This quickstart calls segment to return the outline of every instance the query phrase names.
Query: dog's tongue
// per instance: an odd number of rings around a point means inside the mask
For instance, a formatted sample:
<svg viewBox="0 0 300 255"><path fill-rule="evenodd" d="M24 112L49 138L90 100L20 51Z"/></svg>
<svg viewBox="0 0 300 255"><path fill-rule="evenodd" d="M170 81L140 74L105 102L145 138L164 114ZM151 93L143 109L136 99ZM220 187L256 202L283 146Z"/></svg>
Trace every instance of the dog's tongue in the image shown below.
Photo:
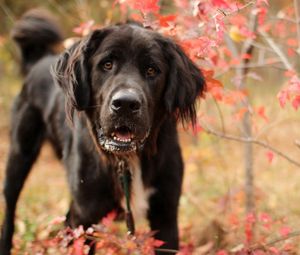
<svg viewBox="0 0 300 255"><path fill-rule="evenodd" d="M122 140L127 140L131 139L131 133L129 132L117 132L116 131L115 136Z"/></svg>

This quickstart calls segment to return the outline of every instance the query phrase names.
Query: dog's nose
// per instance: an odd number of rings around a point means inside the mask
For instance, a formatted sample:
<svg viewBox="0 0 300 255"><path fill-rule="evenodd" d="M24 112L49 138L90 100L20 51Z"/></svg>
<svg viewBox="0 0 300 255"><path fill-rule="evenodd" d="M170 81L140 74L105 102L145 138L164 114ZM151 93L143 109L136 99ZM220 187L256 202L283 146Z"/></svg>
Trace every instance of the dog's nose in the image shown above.
<svg viewBox="0 0 300 255"><path fill-rule="evenodd" d="M111 101L111 108L114 112L118 112L118 113L122 112L133 113L138 113L141 107L141 101L137 93L129 90L121 90L114 94Z"/></svg>

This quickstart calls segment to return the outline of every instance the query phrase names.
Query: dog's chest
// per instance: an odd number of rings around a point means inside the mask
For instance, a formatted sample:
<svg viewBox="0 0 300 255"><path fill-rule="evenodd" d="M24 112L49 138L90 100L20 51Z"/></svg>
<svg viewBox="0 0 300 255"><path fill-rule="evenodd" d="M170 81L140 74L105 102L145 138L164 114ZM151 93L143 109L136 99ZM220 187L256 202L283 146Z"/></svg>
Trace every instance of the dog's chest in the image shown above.
<svg viewBox="0 0 300 255"><path fill-rule="evenodd" d="M145 218L147 212L149 208L149 200L150 196L154 193L154 189L152 188L145 188L144 184L143 184L141 168L139 159L138 158L134 158L129 161L129 165L131 174L131 184L130 191L131 189L130 200L130 204L134 219L138 219ZM121 201L121 205L124 210L126 210L126 203L125 196L123 196Z"/></svg>

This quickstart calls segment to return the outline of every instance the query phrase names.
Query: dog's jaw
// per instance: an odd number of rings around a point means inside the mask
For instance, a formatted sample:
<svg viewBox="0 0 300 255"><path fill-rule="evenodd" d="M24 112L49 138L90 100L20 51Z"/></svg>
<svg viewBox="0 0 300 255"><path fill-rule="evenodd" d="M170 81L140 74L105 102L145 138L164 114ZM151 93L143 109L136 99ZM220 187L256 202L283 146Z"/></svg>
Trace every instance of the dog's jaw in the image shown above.
<svg viewBox="0 0 300 255"><path fill-rule="evenodd" d="M118 136L115 132L112 132L109 136L104 134L104 132L102 128L101 128L97 130L97 141L100 146L104 151L119 155L134 153L142 149L146 140L149 135L149 129L146 133L145 136L141 139L137 139L132 135L128 135L128 137L122 137Z"/></svg>

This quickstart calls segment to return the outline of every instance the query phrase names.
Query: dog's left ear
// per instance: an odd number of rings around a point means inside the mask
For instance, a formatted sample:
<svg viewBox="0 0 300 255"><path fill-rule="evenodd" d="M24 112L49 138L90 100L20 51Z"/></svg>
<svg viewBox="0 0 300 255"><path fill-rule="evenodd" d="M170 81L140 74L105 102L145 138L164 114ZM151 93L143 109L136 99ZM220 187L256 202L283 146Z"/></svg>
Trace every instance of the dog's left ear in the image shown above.
<svg viewBox="0 0 300 255"><path fill-rule="evenodd" d="M186 55L183 51L177 44L172 41L167 39L163 42L164 53L169 65L169 72L165 91L164 96L165 106L168 112L177 114L183 121L190 121L195 124L196 118L196 112L195 105L197 97L202 95L205 89L205 81L203 75L201 71Z"/></svg>
<svg viewBox="0 0 300 255"><path fill-rule="evenodd" d="M109 29L94 30L89 36L77 42L64 52L60 56L52 71L54 78L57 83L64 91L66 102L66 110L67 116L72 122L74 110L80 111L84 110L89 106L91 98L91 87L90 89L91 80L90 76L91 68L90 59L98 48L104 38L110 31Z"/></svg>

